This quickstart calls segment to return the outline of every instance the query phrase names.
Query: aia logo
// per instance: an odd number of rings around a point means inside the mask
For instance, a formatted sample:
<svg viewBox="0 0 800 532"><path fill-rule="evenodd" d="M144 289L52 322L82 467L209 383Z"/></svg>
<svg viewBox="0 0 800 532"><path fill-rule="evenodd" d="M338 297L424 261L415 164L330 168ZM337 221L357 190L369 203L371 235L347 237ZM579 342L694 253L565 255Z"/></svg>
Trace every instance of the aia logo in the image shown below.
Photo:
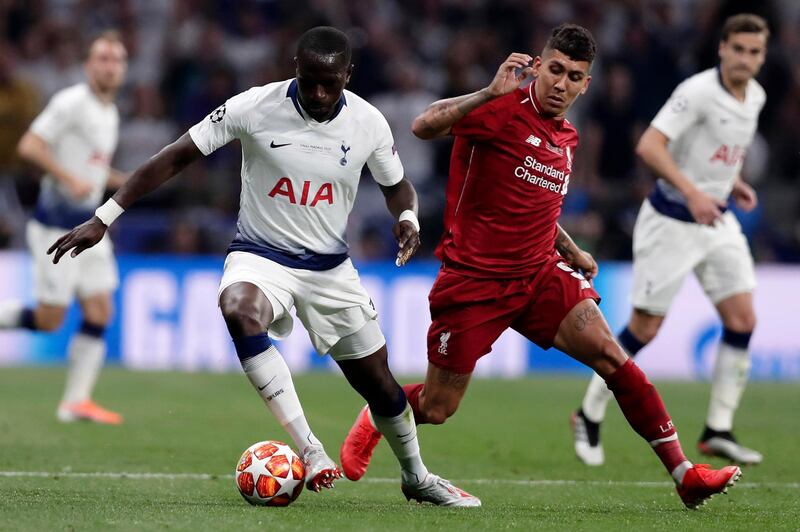
<svg viewBox="0 0 800 532"><path fill-rule="evenodd" d="M735 166L743 162L746 154L746 148L736 145L730 147L723 144L716 150L710 159L709 163L721 162L727 166Z"/></svg>
<svg viewBox="0 0 800 532"><path fill-rule="evenodd" d="M311 181L303 181L301 190L299 190L300 196L298 200L295 190L295 186L288 177L281 177L269 193L268 195L272 198L279 196L283 196L292 204L314 207L321 202L327 202L330 206L334 203L332 185L330 182L322 183L313 193L313 198L309 201L312 192L311 188L312 184Z"/></svg>

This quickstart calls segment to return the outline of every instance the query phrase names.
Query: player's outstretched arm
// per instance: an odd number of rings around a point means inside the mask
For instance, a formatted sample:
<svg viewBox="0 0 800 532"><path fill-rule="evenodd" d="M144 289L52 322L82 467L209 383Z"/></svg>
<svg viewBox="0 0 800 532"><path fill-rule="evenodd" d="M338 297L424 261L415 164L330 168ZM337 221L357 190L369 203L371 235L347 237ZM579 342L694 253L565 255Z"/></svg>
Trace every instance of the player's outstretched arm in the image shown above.
<svg viewBox="0 0 800 532"><path fill-rule="evenodd" d="M396 264L401 267L411 258L420 246L419 225L417 218L418 203L417 194L411 182L405 176L400 182L392 186L380 186L381 190L385 197L388 209L398 222L393 226L393 233L397 241L399 249L397 255Z"/></svg>
<svg viewBox="0 0 800 532"><path fill-rule="evenodd" d="M705 193L699 189L684 175L668 150L669 138L663 133L651 125L644 133L637 144L636 153L651 170L674 186L686 199L688 208L697 223L711 225L722 216L721 208L725 206L724 202Z"/></svg>
<svg viewBox="0 0 800 532"><path fill-rule="evenodd" d="M493 99L511 92L518 88L522 82L531 72L532 57L522 53L512 53L500 66L490 85L478 91L469 94L442 100L432 103L425 111L415 118L412 124L412 132L420 139L427 140L447 135L454 124L473 110Z"/></svg>
<svg viewBox="0 0 800 532"><path fill-rule="evenodd" d="M203 156L189 135L187 132L177 140L164 148L133 173L112 198L121 209L127 208L140 198L157 188L190 164ZM96 215L88 221L76 227L56 241L48 250L48 254L54 253L53 263L58 263L62 256L72 249L70 256L74 257L98 243L109 227Z"/></svg>
<svg viewBox="0 0 800 532"><path fill-rule="evenodd" d="M557 224L558 233L556 237L555 245L556 249L572 268L581 272L589 281L597 276L599 268L591 254L581 249L561 226Z"/></svg>

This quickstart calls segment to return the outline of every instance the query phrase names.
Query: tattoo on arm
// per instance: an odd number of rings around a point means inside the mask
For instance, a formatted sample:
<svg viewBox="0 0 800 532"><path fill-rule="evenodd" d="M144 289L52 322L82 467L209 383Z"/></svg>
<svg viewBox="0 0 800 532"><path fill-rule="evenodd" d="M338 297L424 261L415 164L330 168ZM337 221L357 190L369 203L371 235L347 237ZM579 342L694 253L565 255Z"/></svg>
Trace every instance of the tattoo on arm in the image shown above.
<svg viewBox="0 0 800 532"><path fill-rule="evenodd" d="M491 98L485 90L481 90L470 94L435 102L421 115L420 120L421 125L424 132L431 135L435 135L448 129L471 111L490 100Z"/></svg>
<svg viewBox="0 0 800 532"><path fill-rule="evenodd" d="M595 305L592 305L577 313L574 323L574 326L577 331L581 331L585 330L587 326L602 316L599 310Z"/></svg>
<svg viewBox="0 0 800 532"><path fill-rule="evenodd" d="M568 261L568 262L575 258L577 247L572 239L560 225L557 225L558 229L558 233L556 237L555 245L556 249L562 257Z"/></svg>

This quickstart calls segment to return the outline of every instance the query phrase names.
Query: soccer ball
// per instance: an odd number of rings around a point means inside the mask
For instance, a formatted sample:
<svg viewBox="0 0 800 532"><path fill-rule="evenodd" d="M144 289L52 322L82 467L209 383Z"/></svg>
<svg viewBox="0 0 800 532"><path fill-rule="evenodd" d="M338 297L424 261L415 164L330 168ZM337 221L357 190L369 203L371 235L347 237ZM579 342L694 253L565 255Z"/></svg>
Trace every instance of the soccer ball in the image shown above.
<svg viewBox="0 0 800 532"><path fill-rule="evenodd" d="M241 495L250 503L254 505L271 506L287 506L299 496L304 486L305 469L302 461L287 444L276 441L263 441L254 444L244 451L237 465L235 472L235 481Z"/></svg>

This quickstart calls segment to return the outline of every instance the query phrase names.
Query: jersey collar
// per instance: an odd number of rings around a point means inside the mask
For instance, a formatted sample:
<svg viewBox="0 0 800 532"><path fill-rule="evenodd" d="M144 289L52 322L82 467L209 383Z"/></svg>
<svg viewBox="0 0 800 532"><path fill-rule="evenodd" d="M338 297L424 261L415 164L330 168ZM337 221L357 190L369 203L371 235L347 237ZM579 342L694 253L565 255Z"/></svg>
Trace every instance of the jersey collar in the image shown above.
<svg viewBox="0 0 800 532"><path fill-rule="evenodd" d="M309 119L303 111L297 96L298 88L297 80L293 79L290 83L287 92L286 97L291 98L293 104L296 110L304 120ZM344 106L347 105L345 94L343 92L331 117L325 122L328 123L338 116Z"/></svg>
<svg viewBox="0 0 800 532"><path fill-rule="evenodd" d="M726 92L737 101L741 103L737 97L725 86L721 73L721 69L719 65L714 69L716 70L717 78L719 84L725 92ZM745 90L745 96L744 101L748 100L747 99L747 87Z"/></svg>

